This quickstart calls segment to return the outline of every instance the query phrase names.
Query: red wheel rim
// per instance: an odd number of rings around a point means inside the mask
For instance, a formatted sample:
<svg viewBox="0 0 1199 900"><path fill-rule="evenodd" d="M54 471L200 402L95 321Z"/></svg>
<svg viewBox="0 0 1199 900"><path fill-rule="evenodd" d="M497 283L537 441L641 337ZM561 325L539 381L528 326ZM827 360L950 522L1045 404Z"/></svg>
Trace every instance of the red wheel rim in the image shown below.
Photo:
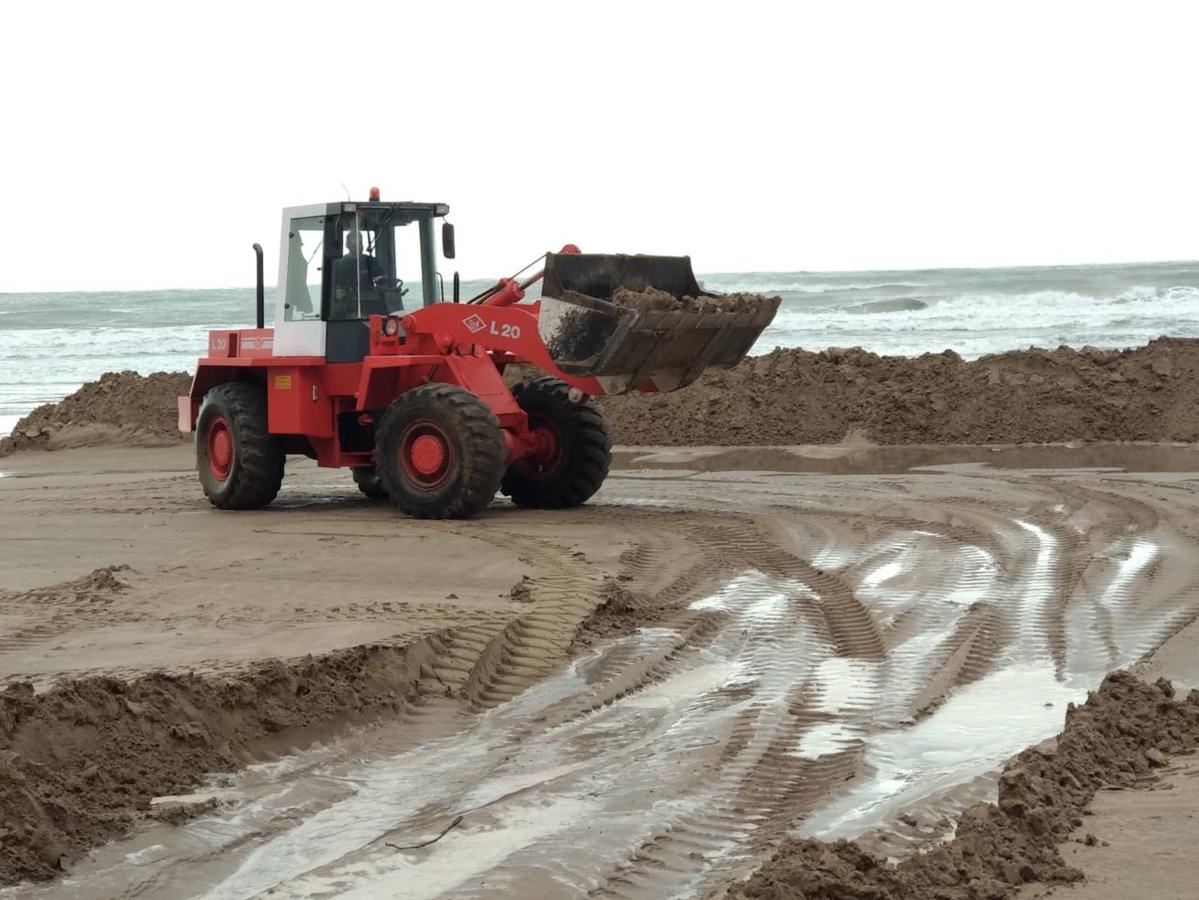
<svg viewBox="0 0 1199 900"><path fill-rule="evenodd" d="M225 417L217 416L210 421L206 437L206 446L208 465L213 476L218 480L223 481L227 479L232 468L234 453L234 443L232 434Z"/></svg>
<svg viewBox="0 0 1199 900"><path fill-rule="evenodd" d="M536 450L523 460L531 470L541 475L551 472L561 464L564 456L564 442L558 429L552 419L535 415L529 415L529 426L536 443Z"/></svg>
<svg viewBox="0 0 1199 900"><path fill-rule="evenodd" d="M411 422L402 432L397 453L397 461L402 472L409 482L420 489L431 490L441 486L448 478L457 456L455 446L448 432L436 422L426 421Z"/></svg>

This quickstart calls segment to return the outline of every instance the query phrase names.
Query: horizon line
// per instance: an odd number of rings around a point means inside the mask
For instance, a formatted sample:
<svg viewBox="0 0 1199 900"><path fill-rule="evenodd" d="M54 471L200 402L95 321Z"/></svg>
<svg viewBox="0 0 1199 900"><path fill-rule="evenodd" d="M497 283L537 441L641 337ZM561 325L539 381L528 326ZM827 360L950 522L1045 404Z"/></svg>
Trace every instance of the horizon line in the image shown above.
<svg viewBox="0 0 1199 900"><path fill-rule="evenodd" d="M1182 265L1199 265L1199 259L1168 259L1109 262L1086 262L981 266L925 266L905 268L842 269L756 269L711 271L696 273L696 278L730 275L832 275L892 273L990 271L1024 269L1112 268L1120 267ZM91 293L116 293L127 294L169 291L197 291L255 290L256 284L245 285L175 286L163 286L143 288L71 288L41 291L33 290L0 290L0 297L16 295L45 295ZM496 281L496 275L474 277L459 276L461 281ZM277 289L276 283L266 283L264 287L272 290Z"/></svg>

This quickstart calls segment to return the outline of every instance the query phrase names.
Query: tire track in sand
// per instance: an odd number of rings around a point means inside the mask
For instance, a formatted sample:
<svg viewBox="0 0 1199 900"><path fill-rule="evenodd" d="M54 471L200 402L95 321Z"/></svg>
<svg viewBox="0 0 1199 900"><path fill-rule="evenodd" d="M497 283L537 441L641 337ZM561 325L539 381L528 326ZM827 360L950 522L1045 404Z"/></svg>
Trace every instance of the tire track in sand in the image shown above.
<svg viewBox="0 0 1199 900"><path fill-rule="evenodd" d="M887 527L851 528L879 510L879 485L832 484L840 502L786 503L798 479L752 479L740 487L739 515L707 509L705 497L722 486L688 479L631 485L655 503L689 505L691 514L609 505L603 510L627 523L632 547L621 558L630 586L652 589L656 602L648 628L604 642L563 670L548 661L565 653L600 588L588 566L554 541L495 532L547 573L530 587L537 603L507 627L473 626L454 634L430 677L476 712L460 717L461 730L379 758L323 760L306 778L245 794L235 813L246 820L286 802L303 811L290 828L268 829L212 863L186 869L190 884L208 883L215 898L271 890L277 898L359 891L401 882L410 897L573 896L663 897L718 891L746 870L796 823L816 834L854 834L886 826L901 850L920 835L890 828L899 814L914 810L945 817L987 788L988 774L1007 753L1057 729L1064 704L1093 682L1085 645L1075 643L1081 596L1097 597L1094 646L1125 659L1197 607L1197 574L1177 560L1195 552L1180 525L1142 495L1131 485L1096 485L1084 476L1047 478L983 472L904 481L902 508L890 509ZM456 814L463 823L428 850L395 853L385 843L411 844L440 830ZM313 780L339 789L316 804L297 802L319 793ZM183 883L185 866L156 884ZM1154 621L1134 625L1138 609Z"/></svg>

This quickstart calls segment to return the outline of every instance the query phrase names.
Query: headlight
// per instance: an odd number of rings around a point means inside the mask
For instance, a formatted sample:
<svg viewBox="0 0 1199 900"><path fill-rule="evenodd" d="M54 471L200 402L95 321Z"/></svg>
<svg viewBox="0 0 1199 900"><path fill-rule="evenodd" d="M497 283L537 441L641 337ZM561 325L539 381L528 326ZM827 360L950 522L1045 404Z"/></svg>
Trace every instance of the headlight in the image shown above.
<svg viewBox="0 0 1199 900"><path fill-rule="evenodd" d="M389 317L384 320L383 327L383 331L386 336L391 337L395 336L399 333L400 327L399 319L395 317Z"/></svg>

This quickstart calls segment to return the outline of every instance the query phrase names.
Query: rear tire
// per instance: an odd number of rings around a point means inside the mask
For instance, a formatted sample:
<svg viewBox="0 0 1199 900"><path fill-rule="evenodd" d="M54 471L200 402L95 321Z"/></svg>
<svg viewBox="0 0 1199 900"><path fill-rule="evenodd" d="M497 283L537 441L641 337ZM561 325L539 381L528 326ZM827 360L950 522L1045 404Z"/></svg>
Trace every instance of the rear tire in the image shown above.
<svg viewBox="0 0 1199 900"><path fill-rule="evenodd" d="M479 397L462 387L436 382L416 387L397 398L382 416L376 430L376 459L382 487L393 503L408 515L424 518L467 518L482 510L494 499L504 472L506 453L502 431L493 413Z"/></svg>
<svg viewBox="0 0 1199 900"><path fill-rule="evenodd" d="M352 468L354 481L361 493L371 500L388 500L388 495L383 486L381 477L375 466L365 466Z"/></svg>
<svg viewBox="0 0 1199 900"><path fill-rule="evenodd" d="M258 386L241 382L220 384L209 390L204 397L197 420L196 437L197 471L205 494L213 505L222 509L252 509L266 506L277 496L283 478L285 455L280 440L269 433L265 390Z"/></svg>
<svg viewBox="0 0 1199 900"><path fill-rule="evenodd" d="M611 459L611 441L603 415L591 400L577 405L569 400L569 386L559 379L549 376L539 376L522 381L513 389L513 396L529 418L530 428L547 432L554 448L546 459L521 459L510 465L500 488L516 505L532 508L566 508L581 505L594 495L608 475Z"/></svg>

